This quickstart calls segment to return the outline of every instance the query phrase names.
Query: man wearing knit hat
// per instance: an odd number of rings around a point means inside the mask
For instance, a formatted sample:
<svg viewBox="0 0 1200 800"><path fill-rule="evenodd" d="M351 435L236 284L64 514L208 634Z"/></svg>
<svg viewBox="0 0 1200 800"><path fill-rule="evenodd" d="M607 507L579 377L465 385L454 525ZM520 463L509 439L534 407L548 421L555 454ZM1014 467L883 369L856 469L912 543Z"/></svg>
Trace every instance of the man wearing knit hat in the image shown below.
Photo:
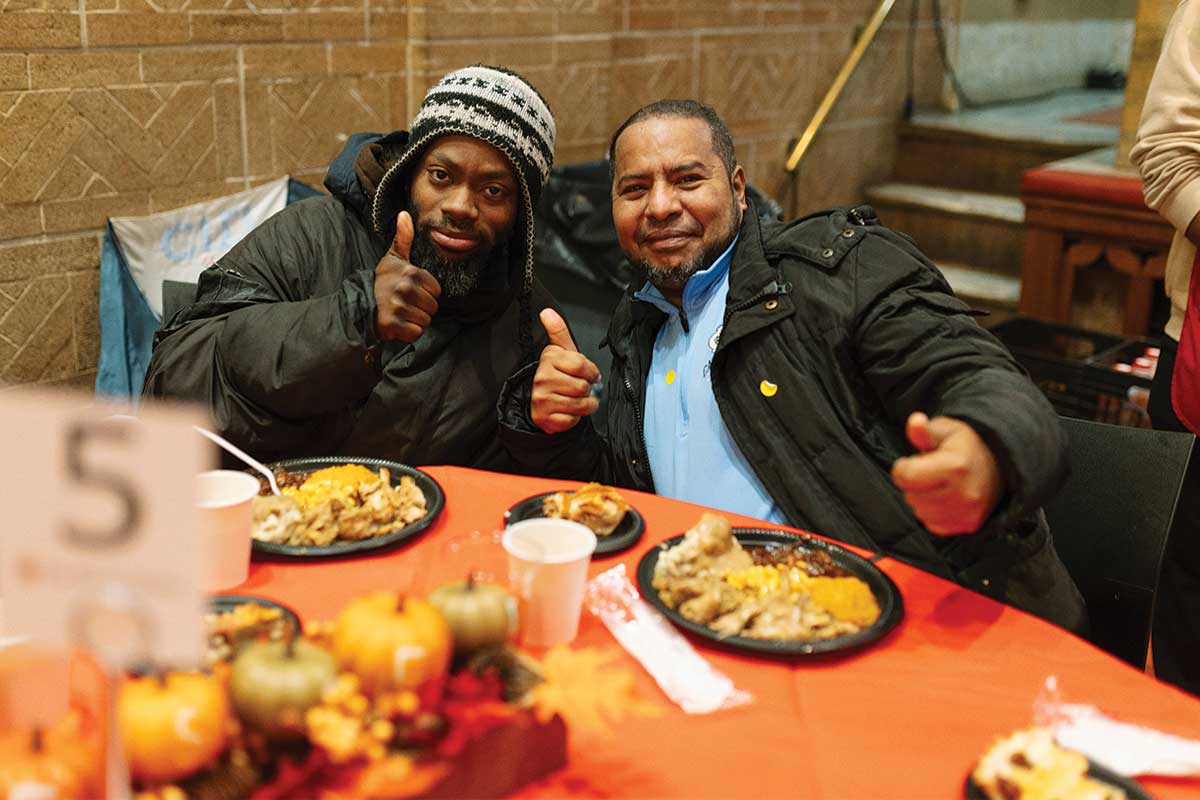
<svg viewBox="0 0 1200 800"><path fill-rule="evenodd" d="M554 302L533 278L533 210L551 169L556 125L544 98L519 75L497 67L473 66L448 74L427 92L409 131L352 136L324 181L331 194L290 205L263 224L200 276L195 302L168 321L158 335L143 394L207 403L222 434L263 460L329 454L381 457L413 464L448 463L503 469L510 467L497 436L495 402L504 380L533 359L547 340L530 309Z"/></svg>

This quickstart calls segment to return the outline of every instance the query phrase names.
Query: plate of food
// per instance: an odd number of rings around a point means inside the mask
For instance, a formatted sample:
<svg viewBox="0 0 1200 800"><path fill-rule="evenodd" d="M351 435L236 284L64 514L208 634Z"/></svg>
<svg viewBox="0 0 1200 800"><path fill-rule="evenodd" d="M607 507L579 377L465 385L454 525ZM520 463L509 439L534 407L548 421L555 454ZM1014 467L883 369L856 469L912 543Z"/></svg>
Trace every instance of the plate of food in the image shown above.
<svg viewBox="0 0 1200 800"><path fill-rule="evenodd" d="M1062 748L1055 742L1052 731L1044 728L1035 727L1022 730L996 741L967 777L963 793L968 800L1115 800L1151 800L1151 796L1136 782L1089 760L1082 754Z"/></svg>
<svg viewBox="0 0 1200 800"><path fill-rule="evenodd" d="M381 459L329 457L296 459L271 464L282 494L274 496L262 477L260 495L254 499L252 534L254 552L278 556L305 557L337 556L388 547L418 535L431 524L445 506L444 492L434 479L413 467Z"/></svg>
<svg viewBox="0 0 1200 800"><path fill-rule="evenodd" d="M873 643L892 629L903 616L903 600L894 582L870 562L844 548L821 539L774 530L731 527L725 517L707 512L692 529L648 551L638 563L637 582L642 596L682 629L732 649L779 656L796 656L842 652Z"/></svg>
<svg viewBox="0 0 1200 800"><path fill-rule="evenodd" d="M505 525L532 518L547 517L565 518L585 525L597 535L597 546L593 556L608 555L628 548L641 538L645 530L645 521L636 509L629 505L617 489L597 483L588 483L573 491L548 492L528 497L508 509L503 516Z"/></svg>
<svg viewBox="0 0 1200 800"><path fill-rule="evenodd" d="M205 618L206 631L208 639L207 658L210 665L219 661L231 661L241 647L250 642L265 639L271 640L285 638L289 627L294 627L297 632L301 632L301 622L295 611L285 605L264 598L240 595L217 595L209 598L209 610Z"/></svg>

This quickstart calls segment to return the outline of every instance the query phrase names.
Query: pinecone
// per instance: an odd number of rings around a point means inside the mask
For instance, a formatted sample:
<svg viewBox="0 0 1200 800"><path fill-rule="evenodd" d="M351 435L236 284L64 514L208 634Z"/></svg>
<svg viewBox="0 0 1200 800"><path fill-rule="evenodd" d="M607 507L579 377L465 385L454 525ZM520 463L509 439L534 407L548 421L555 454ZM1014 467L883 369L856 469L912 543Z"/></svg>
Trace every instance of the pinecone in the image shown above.
<svg viewBox="0 0 1200 800"><path fill-rule="evenodd" d="M259 772L249 755L243 749L233 749L216 765L181 783L181 787L190 800L241 800L250 796L259 784L261 777Z"/></svg>
<svg viewBox="0 0 1200 800"><path fill-rule="evenodd" d="M502 699L506 702L518 705L535 686L543 681L540 665L533 659L519 650L503 645L485 647L468 656L465 667L478 674L494 668L502 681Z"/></svg>

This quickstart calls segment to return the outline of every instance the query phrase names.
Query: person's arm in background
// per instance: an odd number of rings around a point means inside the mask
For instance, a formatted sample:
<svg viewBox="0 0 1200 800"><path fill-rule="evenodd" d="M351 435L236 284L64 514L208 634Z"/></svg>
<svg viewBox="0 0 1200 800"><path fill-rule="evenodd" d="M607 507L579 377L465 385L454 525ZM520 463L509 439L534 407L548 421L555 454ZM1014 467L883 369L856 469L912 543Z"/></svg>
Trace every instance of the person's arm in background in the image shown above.
<svg viewBox="0 0 1200 800"><path fill-rule="evenodd" d="M1163 49L1148 90L1136 138L1130 157L1141 173L1146 204L1160 213L1194 244L1200 244L1200 1L1184 0L1177 9L1167 29Z"/></svg>

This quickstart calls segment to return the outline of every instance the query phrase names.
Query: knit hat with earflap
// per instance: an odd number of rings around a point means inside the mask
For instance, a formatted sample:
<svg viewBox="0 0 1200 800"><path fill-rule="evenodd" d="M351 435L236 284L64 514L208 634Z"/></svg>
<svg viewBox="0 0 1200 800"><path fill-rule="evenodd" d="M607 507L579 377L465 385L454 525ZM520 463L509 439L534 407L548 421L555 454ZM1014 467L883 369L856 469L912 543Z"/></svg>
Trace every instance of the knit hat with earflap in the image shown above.
<svg viewBox="0 0 1200 800"><path fill-rule="evenodd" d="M555 123L546 101L523 77L503 68L475 65L449 73L428 90L413 121L405 151L384 175L376 188L372 208L372 224L377 234L387 237L396 224L384 199L400 187L390 185L404 176L426 146L435 138L446 135L464 135L484 141L503 152L514 168L520 188L519 230L514 233L513 243L524 250L524 267L520 298L521 309L520 344L527 355L532 353L532 315L530 307L533 279L534 210L552 167L556 138Z"/></svg>

